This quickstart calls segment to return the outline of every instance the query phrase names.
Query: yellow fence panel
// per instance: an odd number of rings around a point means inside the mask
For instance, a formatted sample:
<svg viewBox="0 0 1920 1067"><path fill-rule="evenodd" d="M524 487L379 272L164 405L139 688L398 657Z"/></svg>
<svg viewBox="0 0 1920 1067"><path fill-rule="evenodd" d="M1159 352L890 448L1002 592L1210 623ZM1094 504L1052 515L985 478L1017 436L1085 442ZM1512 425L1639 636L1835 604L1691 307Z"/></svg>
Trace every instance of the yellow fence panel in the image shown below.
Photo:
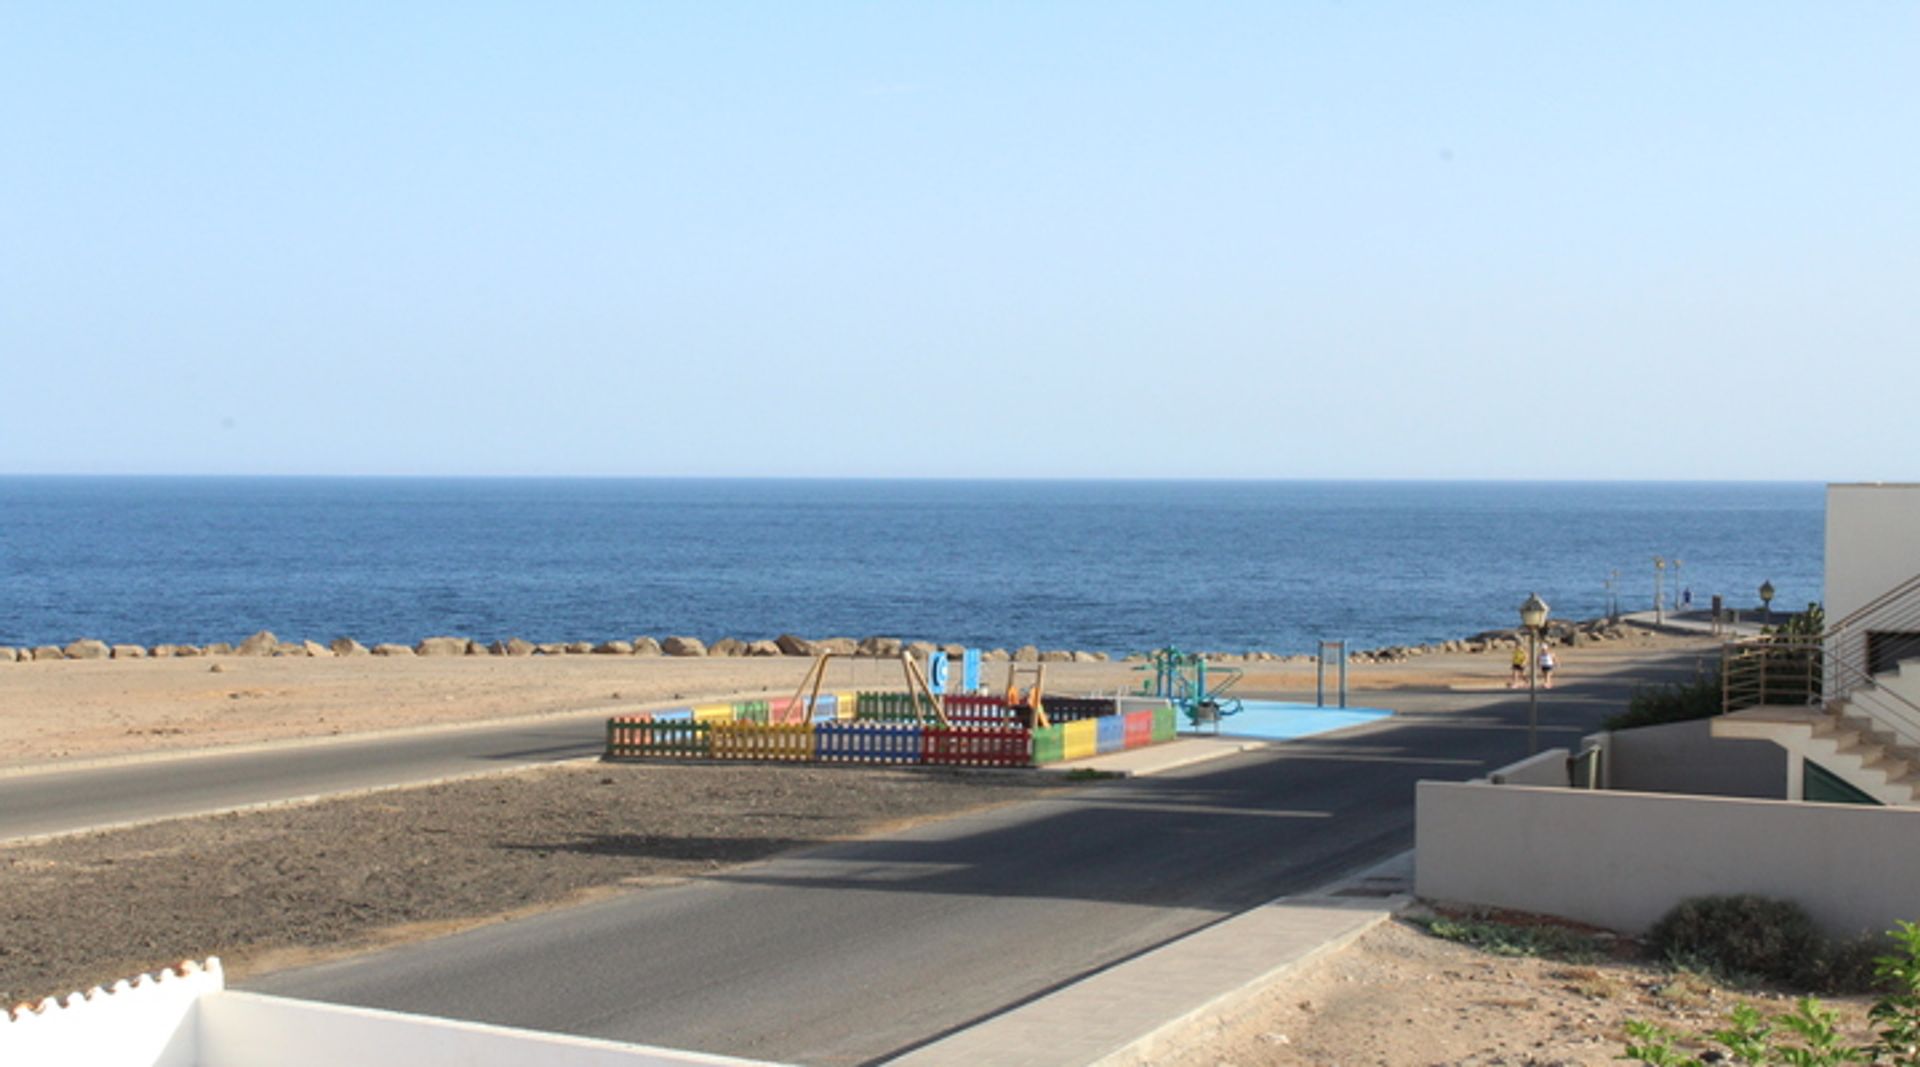
<svg viewBox="0 0 1920 1067"><path fill-rule="evenodd" d="M692 721L697 722L722 723L735 721L735 710L732 704L704 704L692 706Z"/></svg>
<svg viewBox="0 0 1920 1067"><path fill-rule="evenodd" d="M1063 759L1074 760L1093 756L1097 754L1098 746L1097 720L1088 719L1063 724Z"/></svg>
<svg viewBox="0 0 1920 1067"><path fill-rule="evenodd" d="M749 722L715 722L710 725L708 733L713 758L779 761L808 761L814 757L813 727L809 724L765 724Z"/></svg>

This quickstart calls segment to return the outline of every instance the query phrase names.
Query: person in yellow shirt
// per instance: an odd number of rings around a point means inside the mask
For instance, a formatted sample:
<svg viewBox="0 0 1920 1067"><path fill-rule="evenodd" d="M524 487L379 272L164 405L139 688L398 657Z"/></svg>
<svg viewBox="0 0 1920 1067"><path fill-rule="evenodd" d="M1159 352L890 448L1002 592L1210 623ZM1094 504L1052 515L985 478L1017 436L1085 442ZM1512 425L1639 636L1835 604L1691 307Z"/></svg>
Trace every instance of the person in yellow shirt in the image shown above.
<svg viewBox="0 0 1920 1067"><path fill-rule="evenodd" d="M1526 680L1525 674L1528 663L1528 655L1525 647L1516 645L1511 658L1511 673L1507 688L1514 689L1523 686Z"/></svg>

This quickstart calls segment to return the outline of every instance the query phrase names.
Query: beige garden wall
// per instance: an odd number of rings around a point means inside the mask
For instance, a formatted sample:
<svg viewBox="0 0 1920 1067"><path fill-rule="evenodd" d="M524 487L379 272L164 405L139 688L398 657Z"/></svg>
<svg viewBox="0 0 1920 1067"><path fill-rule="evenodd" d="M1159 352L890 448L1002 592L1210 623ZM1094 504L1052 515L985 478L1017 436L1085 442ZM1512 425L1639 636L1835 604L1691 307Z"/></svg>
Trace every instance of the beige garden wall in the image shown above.
<svg viewBox="0 0 1920 1067"><path fill-rule="evenodd" d="M1682 898L1712 894L1751 893L1797 901L1832 935L1846 937L1885 931L1898 919L1920 920L1920 810L1448 782L1421 782L1417 788L1417 893L1424 898L1552 914L1630 933L1642 932Z"/></svg>

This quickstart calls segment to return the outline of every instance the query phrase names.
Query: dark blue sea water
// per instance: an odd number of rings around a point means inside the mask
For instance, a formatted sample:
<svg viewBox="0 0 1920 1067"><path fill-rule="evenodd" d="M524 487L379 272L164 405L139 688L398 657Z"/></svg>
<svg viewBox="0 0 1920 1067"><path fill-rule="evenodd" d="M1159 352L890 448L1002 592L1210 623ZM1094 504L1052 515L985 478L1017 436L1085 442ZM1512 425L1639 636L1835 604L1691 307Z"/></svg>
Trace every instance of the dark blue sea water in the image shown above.
<svg viewBox="0 0 1920 1067"><path fill-rule="evenodd" d="M1347 638L1360 647L1433 641L1517 623L1517 604L1536 589L1562 618L1605 614L1610 574L1626 611L1651 607L1655 555L1683 560L1679 580L1702 606L1713 592L1750 606L1763 579L1778 587L1776 607L1794 608L1821 597L1824 487L1812 483L1062 482L0 477L0 644L62 643L81 636L131 643L234 641L262 628L287 638L409 642L433 634L561 640L683 634L706 638L877 634L981 645L1137 650L1171 643L1194 649L1308 651L1319 638Z"/></svg>

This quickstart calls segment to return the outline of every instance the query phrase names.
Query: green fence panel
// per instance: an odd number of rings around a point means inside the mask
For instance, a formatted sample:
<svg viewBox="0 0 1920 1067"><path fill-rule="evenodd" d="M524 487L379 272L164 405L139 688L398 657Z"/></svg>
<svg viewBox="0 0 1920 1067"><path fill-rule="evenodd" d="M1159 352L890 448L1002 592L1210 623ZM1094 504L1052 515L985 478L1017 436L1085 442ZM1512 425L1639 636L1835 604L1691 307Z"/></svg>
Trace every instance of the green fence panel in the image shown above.
<svg viewBox="0 0 1920 1067"><path fill-rule="evenodd" d="M1170 704L1153 710L1152 740L1157 743L1175 740L1177 733L1177 722L1175 709Z"/></svg>
<svg viewBox="0 0 1920 1067"><path fill-rule="evenodd" d="M1065 757L1065 726L1051 726L1032 730L1032 761L1035 766L1062 761Z"/></svg>
<svg viewBox="0 0 1920 1067"><path fill-rule="evenodd" d="M735 714L735 721L766 725L770 720L770 703L765 700L736 702L733 706Z"/></svg>

